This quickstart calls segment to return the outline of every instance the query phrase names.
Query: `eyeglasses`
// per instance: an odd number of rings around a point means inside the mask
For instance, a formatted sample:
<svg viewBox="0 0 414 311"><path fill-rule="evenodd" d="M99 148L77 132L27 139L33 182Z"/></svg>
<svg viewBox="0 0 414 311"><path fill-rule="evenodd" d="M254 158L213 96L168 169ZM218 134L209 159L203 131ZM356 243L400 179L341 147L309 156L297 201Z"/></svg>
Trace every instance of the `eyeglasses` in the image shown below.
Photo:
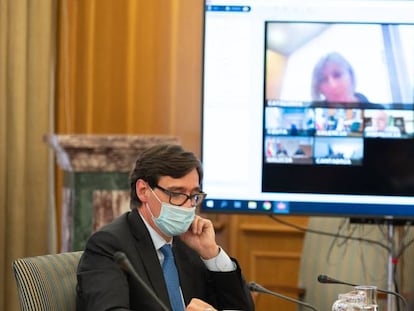
<svg viewBox="0 0 414 311"><path fill-rule="evenodd" d="M184 205L189 199L191 202L191 206L199 206L207 195L206 193L202 192L196 193L189 195L188 195L184 193L177 192L173 192L159 186L160 185L155 185L154 189L155 188L159 189L169 196L169 203L177 206L181 206Z"/></svg>

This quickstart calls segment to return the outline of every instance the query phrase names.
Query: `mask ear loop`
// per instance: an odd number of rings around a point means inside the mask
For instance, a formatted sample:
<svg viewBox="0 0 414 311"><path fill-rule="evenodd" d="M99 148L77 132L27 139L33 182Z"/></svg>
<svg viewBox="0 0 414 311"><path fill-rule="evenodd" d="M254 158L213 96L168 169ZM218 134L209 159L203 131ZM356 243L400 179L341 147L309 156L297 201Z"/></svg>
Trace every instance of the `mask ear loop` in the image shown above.
<svg viewBox="0 0 414 311"><path fill-rule="evenodd" d="M148 188L151 192L161 205L161 209L162 207L162 203L161 201L150 186L149 186L148 182L147 184ZM153 219L157 219L152 212L152 211L148 203L149 202L145 202L145 204L150 214Z"/></svg>
<svg viewBox="0 0 414 311"><path fill-rule="evenodd" d="M147 209L149 212L152 218L155 218L151 210L151 208L150 208L148 203L146 202L145 204Z"/></svg>
<svg viewBox="0 0 414 311"><path fill-rule="evenodd" d="M148 184L148 186L149 188L152 193L158 201L161 205L162 204L161 200L160 200L151 187L150 188Z"/></svg>

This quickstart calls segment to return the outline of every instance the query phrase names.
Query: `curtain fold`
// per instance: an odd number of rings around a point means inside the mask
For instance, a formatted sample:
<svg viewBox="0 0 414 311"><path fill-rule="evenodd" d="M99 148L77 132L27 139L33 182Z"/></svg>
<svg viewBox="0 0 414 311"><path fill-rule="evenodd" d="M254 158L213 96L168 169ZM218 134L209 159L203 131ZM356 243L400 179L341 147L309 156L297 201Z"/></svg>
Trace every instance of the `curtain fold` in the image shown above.
<svg viewBox="0 0 414 311"><path fill-rule="evenodd" d="M49 131L53 81L53 52L55 48L53 27L54 15L54 0L0 0L0 250L0 283L0 310L18 310L16 287L10 263L17 258L48 253L48 224L49 220L48 209L48 174L49 152L48 147L42 140L43 135Z"/></svg>

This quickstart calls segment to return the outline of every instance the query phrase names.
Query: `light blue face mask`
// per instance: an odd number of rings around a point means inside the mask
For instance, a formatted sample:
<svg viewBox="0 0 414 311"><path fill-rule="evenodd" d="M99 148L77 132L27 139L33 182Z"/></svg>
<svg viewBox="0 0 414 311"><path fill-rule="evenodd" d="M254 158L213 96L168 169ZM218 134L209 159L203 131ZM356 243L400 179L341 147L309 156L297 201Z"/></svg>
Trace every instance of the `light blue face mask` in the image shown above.
<svg viewBox="0 0 414 311"><path fill-rule="evenodd" d="M152 217L152 219L159 229L166 235L170 237L180 235L186 232L189 228L194 219L195 215L195 207L190 208L173 205L165 202L161 202L155 193L151 190L154 195L161 204L161 209L160 214L157 218L153 214L147 203L146 205Z"/></svg>

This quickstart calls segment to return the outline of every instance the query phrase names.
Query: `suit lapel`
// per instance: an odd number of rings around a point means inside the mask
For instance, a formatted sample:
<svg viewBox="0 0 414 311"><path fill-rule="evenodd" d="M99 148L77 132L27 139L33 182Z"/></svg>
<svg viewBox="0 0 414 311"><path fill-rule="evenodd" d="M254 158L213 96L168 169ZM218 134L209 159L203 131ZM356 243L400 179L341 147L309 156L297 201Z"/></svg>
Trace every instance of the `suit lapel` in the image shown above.
<svg viewBox="0 0 414 311"><path fill-rule="evenodd" d="M144 223L137 210L133 210L128 217L128 223L135 238L134 246L135 246L138 252L132 252L138 254L133 263L132 263L136 269L138 274L143 277L144 281L152 287L156 295L169 307L169 299L167 289L165 285L163 273L160 264L157 253L155 249L149 233Z"/></svg>

